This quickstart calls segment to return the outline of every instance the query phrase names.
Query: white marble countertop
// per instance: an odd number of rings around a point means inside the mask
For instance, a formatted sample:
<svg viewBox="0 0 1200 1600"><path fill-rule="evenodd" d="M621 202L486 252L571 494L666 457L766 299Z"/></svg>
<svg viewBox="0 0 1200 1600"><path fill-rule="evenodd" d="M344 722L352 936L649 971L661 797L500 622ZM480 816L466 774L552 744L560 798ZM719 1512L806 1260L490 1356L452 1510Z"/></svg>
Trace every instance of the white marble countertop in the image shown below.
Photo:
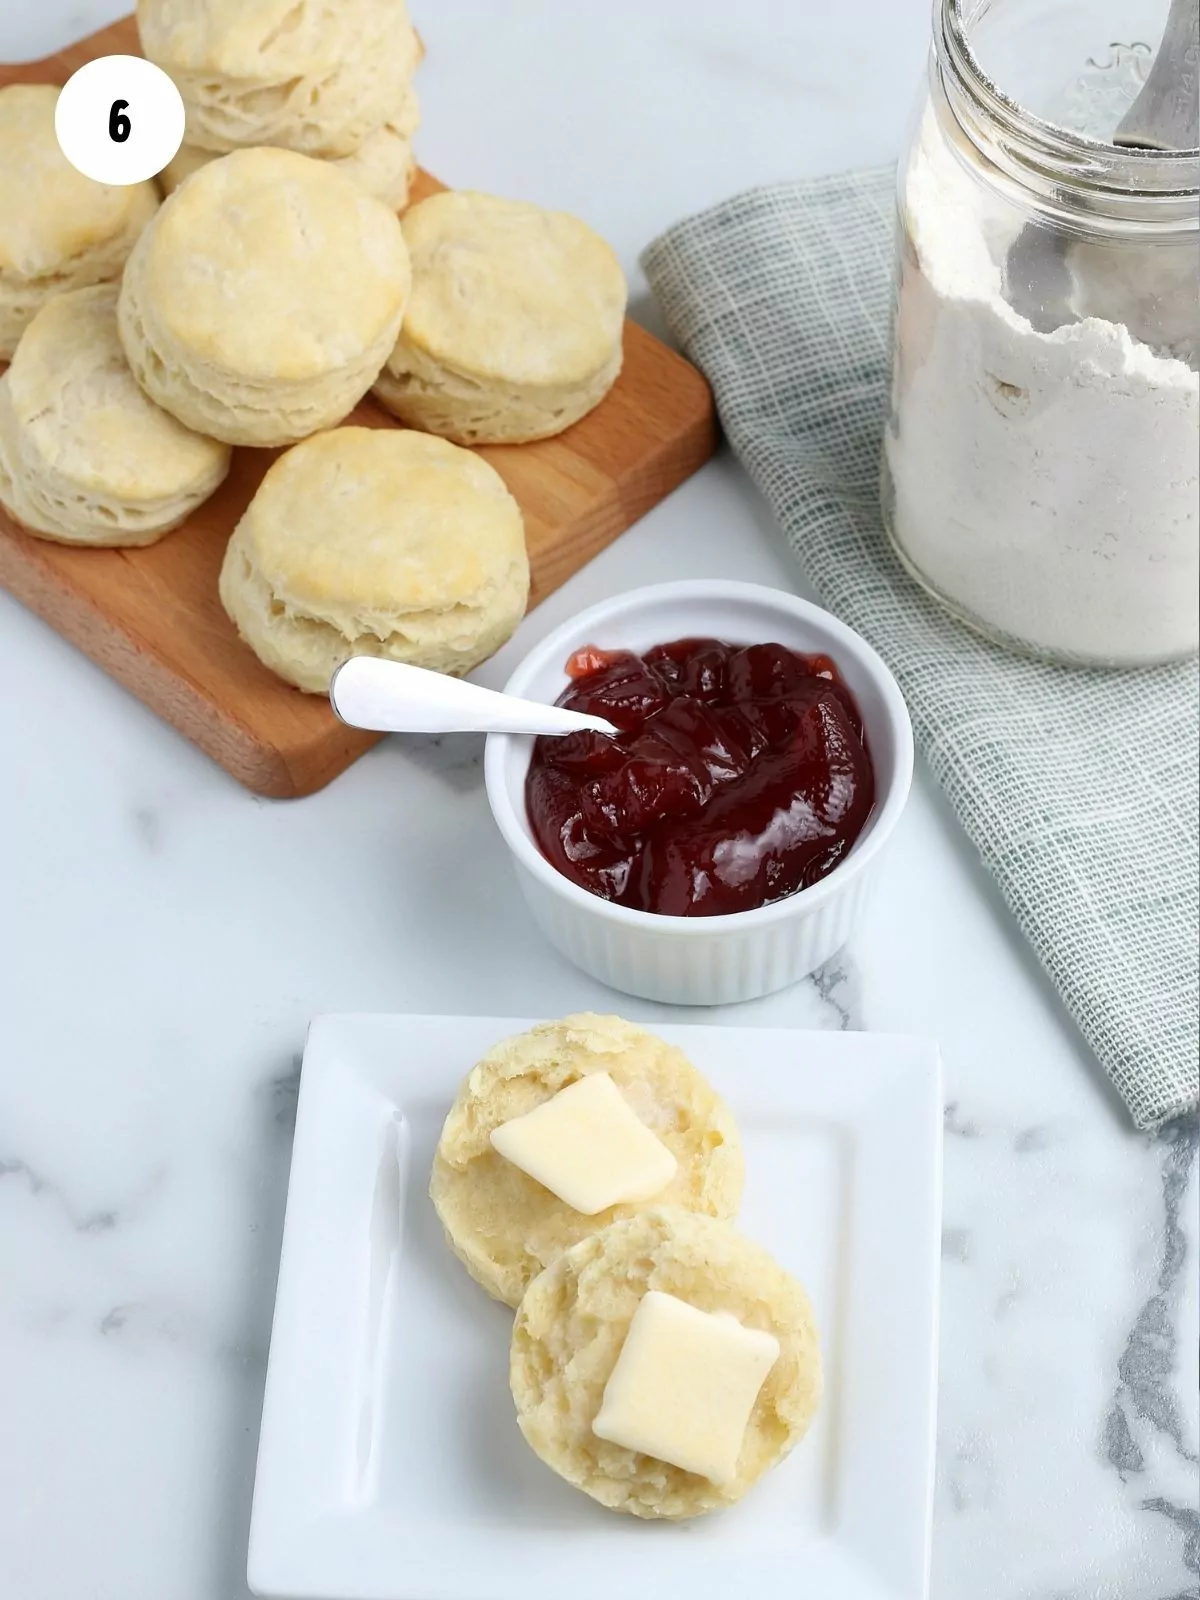
<svg viewBox="0 0 1200 1600"><path fill-rule="evenodd" d="M0 814L7 843L0 868L0 1595L7 1600L239 1600L298 1060L307 1018L334 1010L440 1010L552 1015L593 1005L652 1021L663 1009L617 999L556 958L531 926L487 817L476 740L388 742L316 798L282 805L253 799L16 604L0 595ZM1182 1132L1156 1142L1134 1136L926 774L921 771L868 928L817 982L710 1020L915 1031L941 1040L948 1084L940 1414L933 1600L1187 1600L1198 1592L1195 1146ZM421 73L423 160L446 179L576 209L613 240L633 278L637 314L654 321L635 255L670 220L750 183L886 159L897 152L927 42L927 0L641 4L636 0L413 0L430 55ZM721 457L534 614L491 671L497 678L528 641L583 602L640 582L688 573L803 586L757 497L731 459ZM20 0L0 6L0 59L39 56L117 15L122 0Z"/></svg>

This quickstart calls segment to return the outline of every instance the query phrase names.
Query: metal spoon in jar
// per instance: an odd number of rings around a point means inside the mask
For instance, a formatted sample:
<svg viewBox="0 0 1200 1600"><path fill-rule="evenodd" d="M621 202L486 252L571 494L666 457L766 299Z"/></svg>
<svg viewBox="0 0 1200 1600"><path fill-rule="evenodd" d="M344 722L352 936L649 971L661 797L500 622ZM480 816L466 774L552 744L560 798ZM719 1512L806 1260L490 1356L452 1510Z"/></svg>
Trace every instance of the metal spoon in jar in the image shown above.
<svg viewBox="0 0 1200 1600"><path fill-rule="evenodd" d="M352 657L335 671L329 688L330 702L337 717L350 726L378 732L491 732L559 736L587 730L614 736L619 731L605 719L501 693L433 671L369 656Z"/></svg>
<svg viewBox="0 0 1200 1600"><path fill-rule="evenodd" d="M1116 129L1113 143L1123 147L1170 152L1196 149L1200 144L1200 0L1173 0L1163 38L1141 91Z"/></svg>
<svg viewBox="0 0 1200 1600"><path fill-rule="evenodd" d="M1200 146L1200 102L1197 91L1200 68L1200 0L1173 0L1161 43L1144 84L1113 134L1113 143L1120 147L1164 152L1191 150ZM1035 224L1024 226L1010 245L1005 264L1005 294L1008 302L1040 332L1049 333L1065 323L1078 320L1069 303L1076 287L1063 234Z"/></svg>

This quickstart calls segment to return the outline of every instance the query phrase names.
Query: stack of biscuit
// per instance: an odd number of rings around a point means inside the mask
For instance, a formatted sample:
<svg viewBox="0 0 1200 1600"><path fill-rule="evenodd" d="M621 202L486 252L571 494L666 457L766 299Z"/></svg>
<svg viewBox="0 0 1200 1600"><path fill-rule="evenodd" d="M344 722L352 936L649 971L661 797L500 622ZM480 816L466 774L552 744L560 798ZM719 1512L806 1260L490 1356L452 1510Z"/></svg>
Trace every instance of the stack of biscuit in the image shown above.
<svg viewBox="0 0 1200 1600"><path fill-rule="evenodd" d="M525 608L530 580L521 512L496 471L462 447L532 441L563 432L599 404L621 371L626 284L613 250L577 217L479 193L439 193L407 209L418 111L411 81L422 52L402 0L138 0L137 19L143 52L175 81L186 108L186 141L159 180L118 188L91 182L67 163L54 136L55 86L0 89L0 358L15 358L0 392L0 503L29 530L48 539L94 545L145 545L185 520L227 476L231 446L300 447L269 471L230 542L219 593L242 638L273 673L308 693L324 693L339 662L365 652L454 674L470 671L510 636ZM418 435L337 427L372 388L378 401Z"/></svg>
<svg viewBox="0 0 1200 1600"><path fill-rule="evenodd" d="M175 81L186 109L186 141L160 178L168 194L202 165L232 151L268 144L333 163L375 197L398 211L406 203L414 170L411 141L420 115L411 81L422 52L403 0L138 0L137 19L143 53Z"/></svg>

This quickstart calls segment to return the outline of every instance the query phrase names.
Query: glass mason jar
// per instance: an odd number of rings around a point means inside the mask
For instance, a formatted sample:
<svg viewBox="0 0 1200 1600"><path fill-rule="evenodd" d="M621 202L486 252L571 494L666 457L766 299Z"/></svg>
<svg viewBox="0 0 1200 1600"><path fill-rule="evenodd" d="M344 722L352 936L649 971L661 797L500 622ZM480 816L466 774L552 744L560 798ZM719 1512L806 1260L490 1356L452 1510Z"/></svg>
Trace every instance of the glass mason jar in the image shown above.
<svg viewBox="0 0 1200 1600"><path fill-rule="evenodd" d="M883 460L883 514L899 558L923 587L959 618L1001 643L1063 661L1126 666L1183 658L1198 649L1200 557L1200 154L1120 149L1109 141L1140 87L1165 23L1168 1L1110 0L938 0L928 85L899 178L899 236L891 409Z"/></svg>

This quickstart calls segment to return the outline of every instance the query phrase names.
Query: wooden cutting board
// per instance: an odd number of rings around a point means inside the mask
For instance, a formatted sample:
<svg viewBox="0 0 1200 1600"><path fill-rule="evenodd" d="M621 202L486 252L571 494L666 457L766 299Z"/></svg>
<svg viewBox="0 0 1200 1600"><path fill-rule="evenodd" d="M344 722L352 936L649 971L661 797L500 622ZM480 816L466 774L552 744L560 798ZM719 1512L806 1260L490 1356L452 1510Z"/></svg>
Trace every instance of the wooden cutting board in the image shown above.
<svg viewBox="0 0 1200 1600"><path fill-rule="evenodd" d="M28 536L0 511L0 583L250 789L273 798L301 797L323 787L375 743L377 736L349 729L337 721L323 697L305 696L271 675L239 640L217 598L217 580L227 538L276 452L238 449L226 484L180 529L145 550L88 550L57 545ZM478 451L503 477L523 509L532 573L531 606L551 592L703 464L715 448L716 428L711 392L696 369L632 322L626 322L624 371L610 394L594 412L556 439L520 446L483 447ZM84 63L103 54L140 53L132 16L42 61L0 67L0 82L63 82ZM381 428L397 424L367 400L346 420ZM444 186L421 172L413 194L418 199Z"/></svg>

